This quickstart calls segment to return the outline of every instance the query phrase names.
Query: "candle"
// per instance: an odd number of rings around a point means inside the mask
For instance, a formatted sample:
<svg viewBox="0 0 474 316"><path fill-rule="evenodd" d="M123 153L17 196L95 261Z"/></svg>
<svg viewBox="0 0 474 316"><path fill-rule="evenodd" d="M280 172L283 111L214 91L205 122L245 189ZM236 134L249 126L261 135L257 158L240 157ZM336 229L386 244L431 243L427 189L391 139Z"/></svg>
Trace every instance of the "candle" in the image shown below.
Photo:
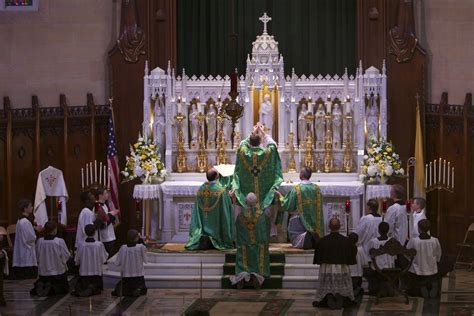
<svg viewBox="0 0 474 316"><path fill-rule="evenodd" d="M199 102L197 105L198 111L200 113L202 113L202 103Z"/></svg>
<svg viewBox="0 0 474 316"><path fill-rule="evenodd" d="M454 167L452 167L452 184L451 188L454 189L455 185L454 176Z"/></svg>
<svg viewBox="0 0 474 316"><path fill-rule="evenodd" d="M447 172L446 167L446 161L444 158L443 163L443 184L446 184L446 170Z"/></svg>
<svg viewBox="0 0 474 316"><path fill-rule="evenodd" d="M178 101L178 112L179 114L182 113L182 109L181 98L179 98Z"/></svg>
<svg viewBox="0 0 474 316"><path fill-rule="evenodd" d="M102 184L102 162L100 162L99 171L99 183ZM105 181L105 178L104 179Z"/></svg>
<svg viewBox="0 0 474 316"><path fill-rule="evenodd" d="M433 185L436 185L437 182L436 177L437 179L436 174L437 170L436 165L437 160L434 160L433 165Z"/></svg>
<svg viewBox="0 0 474 316"><path fill-rule="evenodd" d="M90 169L90 184L92 185L94 183L93 176L93 164L91 161L89 165Z"/></svg>
<svg viewBox="0 0 474 316"><path fill-rule="evenodd" d="M438 176L437 180L438 178L438 183L440 183L441 185L442 179L442 160L443 159L439 158L439 167Z"/></svg>
<svg viewBox="0 0 474 316"><path fill-rule="evenodd" d="M301 143L299 146L299 154L298 158L299 160L299 164L301 164ZM300 168L301 170L301 165Z"/></svg>
<svg viewBox="0 0 474 316"><path fill-rule="evenodd" d="M447 186L449 189L450 185L450 171L451 169L450 162L448 162L447 171Z"/></svg>
<svg viewBox="0 0 474 316"><path fill-rule="evenodd" d="M108 177L107 188L111 189L110 188L110 171L111 171L109 167L108 169Z"/></svg>
<svg viewBox="0 0 474 316"><path fill-rule="evenodd" d="M330 102L326 102L326 106L327 114L330 114L331 112L331 107L332 103Z"/></svg>
<svg viewBox="0 0 474 316"><path fill-rule="evenodd" d="M107 177L106 173L106 169L107 169L105 165L103 167L103 183L105 186Z"/></svg>
<svg viewBox="0 0 474 316"><path fill-rule="evenodd" d="M84 188L84 171L82 167L81 170L81 188Z"/></svg>
<svg viewBox="0 0 474 316"><path fill-rule="evenodd" d="M351 104L349 100L347 100L345 104L345 112L346 114L350 114L351 110Z"/></svg>
<svg viewBox="0 0 474 316"><path fill-rule="evenodd" d="M86 164L86 171L85 169L86 173L86 186L89 186L89 175L88 168L88 164Z"/></svg>
<svg viewBox="0 0 474 316"><path fill-rule="evenodd" d="M290 133L293 132L293 121L290 121Z"/></svg>
<svg viewBox="0 0 474 316"><path fill-rule="evenodd" d="M97 177L97 161L96 159L94 164L95 164L94 170L95 168L94 179L96 183L98 178Z"/></svg>
<svg viewBox="0 0 474 316"><path fill-rule="evenodd" d="M351 202L350 200L346 200L345 203L345 211L348 215L351 211Z"/></svg>
<svg viewBox="0 0 474 316"><path fill-rule="evenodd" d="M428 187L428 164L426 164L425 167L425 188Z"/></svg>
<svg viewBox="0 0 474 316"><path fill-rule="evenodd" d="M433 182L432 175L432 162L430 162L429 165L429 187L431 187Z"/></svg>

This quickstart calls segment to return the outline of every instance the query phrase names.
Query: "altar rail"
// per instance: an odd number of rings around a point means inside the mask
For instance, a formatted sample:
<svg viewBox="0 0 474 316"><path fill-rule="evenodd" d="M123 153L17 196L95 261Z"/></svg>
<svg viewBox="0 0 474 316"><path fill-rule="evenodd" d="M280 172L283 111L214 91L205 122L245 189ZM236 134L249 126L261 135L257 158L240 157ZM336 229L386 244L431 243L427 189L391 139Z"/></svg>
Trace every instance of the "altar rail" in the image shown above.
<svg viewBox="0 0 474 316"><path fill-rule="evenodd" d="M68 205L70 222L74 222L80 210L79 197L81 188L80 177L80 167L93 160L105 161L106 157L107 124L110 107L106 105L96 105L92 93L86 95L87 105L75 106L69 106L66 95L59 94L59 106L40 106L40 102L37 96L33 94L31 107L17 108L12 108L10 99L7 95L3 100L3 109L0 109L0 155L4 163L0 164L0 186L1 190L0 217L0 225L4 226L15 222L19 214L15 203L21 198L29 198L33 200L35 191L38 172L50 165L63 170L64 176L70 199Z"/></svg>

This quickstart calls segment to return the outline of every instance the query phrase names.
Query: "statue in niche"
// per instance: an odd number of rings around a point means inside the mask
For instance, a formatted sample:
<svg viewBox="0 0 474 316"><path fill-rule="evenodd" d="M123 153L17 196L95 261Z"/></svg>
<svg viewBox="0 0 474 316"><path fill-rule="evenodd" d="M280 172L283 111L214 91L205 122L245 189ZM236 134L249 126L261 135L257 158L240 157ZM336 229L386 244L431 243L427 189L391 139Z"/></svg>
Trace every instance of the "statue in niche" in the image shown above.
<svg viewBox="0 0 474 316"><path fill-rule="evenodd" d="M229 148L231 148L232 144L232 124L230 119L226 117L224 120L223 128L224 130L224 136L227 143L226 147Z"/></svg>
<svg viewBox="0 0 474 316"><path fill-rule="evenodd" d="M194 103L192 103L191 110L189 115L189 119L191 143L191 147L193 147L197 146L199 134L199 125L198 114L197 105Z"/></svg>
<svg viewBox="0 0 474 316"><path fill-rule="evenodd" d="M216 119L217 115L214 104L210 103L209 109L206 116L207 129L208 141L208 148L214 147L215 146L216 138Z"/></svg>
<svg viewBox="0 0 474 316"><path fill-rule="evenodd" d="M164 106L159 97L158 102L159 100L157 108L156 106L155 118L154 133L156 142L159 144L159 151L163 158L164 154L165 144L165 139L166 121L164 111Z"/></svg>
<svg viewBox="0 0 474 316"><path fill-rule="evenodd" d="M260 106L259 113L259 119L260 121L264 126L266 128L267 134L272 135L273 127L273 106L270 100L270 95L265 93L264 98L264 99Z"/></svg>
<svg viewBox="0 0 474 316"><path fill-rule="evenodd" d="M378 107L376 103L376 97L372 94L369 99L368 106L366 111L367 133L368 140L369 140L373 139L378 140L379 120L379 111Z"/></svg>
<svg viewBox="0 0 474 316"><path fill-rule="evenodd" d="M324 149L325 136L326 130L325 118L326 114L323 103L320 103L317 110L315 115L316 129L316 148L319 149Z"/></svg>
<svg viewBox="0 0 474 316"><path fill-rule="evenodd" d="M333 134L333 148L336 149L341 149L341 138L342 118L342 114L341 107L339 103L335 103L335 105L332 114Z"/></svg>
<svg viewBox="0 0 474 316"><path fill-rule="evenodd" d="M303 144L306 139L307 135L307 122L305 118L309 111L308 110L308 106L306 103L302 103L300 111L298 117L298 136L299 144Z"/></svg>

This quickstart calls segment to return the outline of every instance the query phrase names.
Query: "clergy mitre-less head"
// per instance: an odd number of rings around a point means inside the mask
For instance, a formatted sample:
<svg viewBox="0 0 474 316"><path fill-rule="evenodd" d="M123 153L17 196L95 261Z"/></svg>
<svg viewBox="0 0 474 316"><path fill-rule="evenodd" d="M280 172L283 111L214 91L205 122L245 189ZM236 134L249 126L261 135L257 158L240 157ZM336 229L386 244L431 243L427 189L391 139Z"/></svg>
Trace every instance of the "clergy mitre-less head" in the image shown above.
<svg viewBox="0 0 474 316"><path fill-rule="evenodd" d="M257 203L257 196L252 192L251 192L247 194L246 198L246 202L249 207L254 207Z"/></svg>

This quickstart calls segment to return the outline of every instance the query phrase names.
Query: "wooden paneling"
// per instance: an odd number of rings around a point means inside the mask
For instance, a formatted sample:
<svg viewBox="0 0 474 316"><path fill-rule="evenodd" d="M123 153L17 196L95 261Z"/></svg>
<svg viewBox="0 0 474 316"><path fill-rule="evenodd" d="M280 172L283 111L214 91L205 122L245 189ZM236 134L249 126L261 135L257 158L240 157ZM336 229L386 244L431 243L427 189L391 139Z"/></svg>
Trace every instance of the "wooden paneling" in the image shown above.
<svg viewBox="0 0 474 316"><path fill-rule="evenodd" d="M358 59L362 61L364 67L376 66L378 68L382 60L386 58L386 54L387 50L386 45L386 37L388 26L386 19L387 10L386 8L387 0L357 0L358 20Z"/></svg>
<svg viewBox="0 0 474 316"><path fill-rule="evenodd" d="M75 224L80 208L79 194L81 190L81 180L80 169L88 162L92 160L91 142L96 146L95 152L100 159L105 162L106 126L109 111L109 107L104 105L84 106L68 106L66 96L59 97L61 106L51 107L39 107L38 97L33 96L31 108L11 109L8 97L4 98L4 109L0 111L0 154L3 162L0 167L0 226L15 222L18 217L16 202L21 198L34 199L38 172L50 165L63 170L69 195L68 208L68 223ZM96 140L90 141L92 112L96 112L93 120Z"/></svg>

